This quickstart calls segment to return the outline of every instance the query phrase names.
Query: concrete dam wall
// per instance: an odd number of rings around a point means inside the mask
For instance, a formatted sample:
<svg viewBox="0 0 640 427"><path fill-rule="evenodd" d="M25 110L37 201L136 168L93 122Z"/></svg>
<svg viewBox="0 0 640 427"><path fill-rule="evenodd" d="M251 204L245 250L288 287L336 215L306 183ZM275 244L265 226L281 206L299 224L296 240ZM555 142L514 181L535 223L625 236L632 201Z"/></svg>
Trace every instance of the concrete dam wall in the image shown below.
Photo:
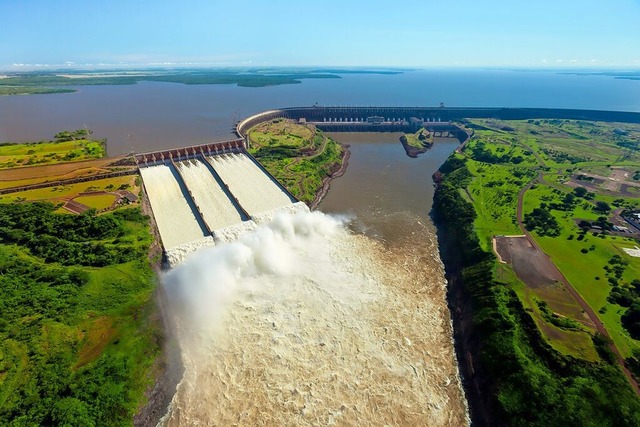
<svg viewBox="0 0 640 427"><path fill-rule="evenodd" d="M307 210L306 205L298 201L272 177L261 168L242 146L223 143L227 149L200 151L191 146L171 153L170 158L147 152L146 160L139 163L140 171L169 264L173 266L180 262L187 254L202 246L212 246L219 241L223 242L234 240L245 231L256 228L258 224L269 219L277 212L283 210L292 211ZM146 156L138 156L141 161Z"/></svg>
<svg viewBox="0 0 640 427"><path fill-rule="evenodd" d="M416 118L422 120L426 126L438 127L440 124L445 125L452 121L470 118L491 118L507 120L540 119L564 119L640 123L640 113L630 112L595 110L528 108L485 108L427 107L327 107L313 106L276 109L263 112L244 119L237 124L236 131L239 137L245 138L248 130L259 123L278 118L285 118L295 120L303 119L317 126L322 130L333 131L364 131L368 132L409 131L415 129L411 125L412 119ZM384 119L384 124L377 124L367 123L367 119L373 117L380 117Z"/></svg>

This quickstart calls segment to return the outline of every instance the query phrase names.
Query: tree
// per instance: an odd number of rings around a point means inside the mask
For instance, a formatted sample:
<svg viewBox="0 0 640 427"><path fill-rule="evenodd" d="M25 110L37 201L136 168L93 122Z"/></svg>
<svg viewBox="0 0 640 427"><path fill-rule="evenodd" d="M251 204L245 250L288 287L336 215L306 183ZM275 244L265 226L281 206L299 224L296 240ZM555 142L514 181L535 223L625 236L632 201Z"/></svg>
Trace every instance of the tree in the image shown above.
<svg viewBox="0 0 640 427"><path fill-rule="evenodd" d="M596 204L596 210L606 213L610 211L611 209L610 205L607 203L603 201L597 201Z"/></svg>
<svg viewBox="0 0 640 427"><path fill-rule="evenodd" d="M60 400L55 404L51 414L52 421L57 425L90 427L95 425L93 421L89 416L86 403L78 399L69 397Z"/></svg>
<svg viewBox="0 0 640 427"><path fill-rule="evenodd" d="M574 195L578 197L583 197L587 194L588 190L584 187L576 187L573 191Z"/></svg>
<svg viewBox="0 0 640 427"><path fill-rule="evenodd" d="M627 331L628 331L632 338L636 339L640 339L640 302L636 301L631 306L621 317L622 324Z"/></svg>

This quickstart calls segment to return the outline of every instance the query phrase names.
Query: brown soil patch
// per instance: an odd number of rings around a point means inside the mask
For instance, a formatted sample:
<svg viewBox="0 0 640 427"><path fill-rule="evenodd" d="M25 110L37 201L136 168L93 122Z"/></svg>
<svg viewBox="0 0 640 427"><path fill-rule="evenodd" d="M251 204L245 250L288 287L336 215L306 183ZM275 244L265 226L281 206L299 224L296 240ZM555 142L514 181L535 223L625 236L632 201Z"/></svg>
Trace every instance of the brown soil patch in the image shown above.
<svg viewBox="0 0 640 427"><path fill-rule="evenodd" d="M113 319L106 317L100 317L92 322L87 328L85 335L85 342L83 347L79 353L79 359L74 368L77 369L99 357L102 352L116 334L117 330L113 325Z"/></svg>
<svg viewBox="0 0 640 427"><path fill-rule="evenodd" d="M545 286L552 286L558 281L562 281L562 275L551 261L543 253L533 246L527 237L514 237L498 236L496 239L496 246L499 254L502 259L511 264L518 277L528 286L532 288L537 288Z"/></svg>
<svg viewBox="0 0 640 427"><path fill-rule="evenodd" d="M495 241L495 246L498 256L505 262L511 265L518 278L538 297L546 302L552 311L560 315L568 317L580 322L587 327L594 328L594 324L583 311L579 303L569 292L563 284L563 276L550 259L540 250L536 248L526 236L496 236ZM550 326L542 329L551 338L562 339L558 332Z"/></svg>
<svg viewBox="0 0 640 427"><path fill-rule="evenodd" d="M81 203L77 202L73 200L68 200L63 207L63 208L75 214L80 214L90 209L91 208Z"/></svg>
<svg viewBox="0 0 640 427"><path fill-rule="evenodd" d="M628 197L640 197L640 187L630 184L622 184L620 188L620 193L625 196Z"/></svg>
<svg viewBox="0 0 640 427"><path fill-rule="evenodd" d="M0 170L0 181L14 181L26 179L43 178L50 180L66 179L71 178L64 176L75 171L98 169L103 169L118 161L123 159L123 157L113 157L84 161L63 163L52 165L46 165L22 167Z"/></svg>

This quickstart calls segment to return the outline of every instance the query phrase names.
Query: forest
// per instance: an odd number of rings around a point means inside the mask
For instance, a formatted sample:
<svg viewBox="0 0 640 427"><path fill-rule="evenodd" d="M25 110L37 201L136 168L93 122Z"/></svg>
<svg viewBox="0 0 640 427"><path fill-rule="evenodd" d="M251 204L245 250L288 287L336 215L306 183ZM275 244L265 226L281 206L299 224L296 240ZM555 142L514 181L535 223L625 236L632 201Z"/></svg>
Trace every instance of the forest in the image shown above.
<svg viewBox="0 0 640 427"><path fill-rule="evenodd" d="M78 216L54 213L56 206L46 203L13 203L0 205L0 346L0 425L30 426L34 425L111 426L131 425L133 417L144 402L143 394L152 380L152 372L160 347L161 329L154 316L153 297L154 281L147 254L151 238L148 228L148 218L137 208L127 208L99 216L90 211Z"/></svg>

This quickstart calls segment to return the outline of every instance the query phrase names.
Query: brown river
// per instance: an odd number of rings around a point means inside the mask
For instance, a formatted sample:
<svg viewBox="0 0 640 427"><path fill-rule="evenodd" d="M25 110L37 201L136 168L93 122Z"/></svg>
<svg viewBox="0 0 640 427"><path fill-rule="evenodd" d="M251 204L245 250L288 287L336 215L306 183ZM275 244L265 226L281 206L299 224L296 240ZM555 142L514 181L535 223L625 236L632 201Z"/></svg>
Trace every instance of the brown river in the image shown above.
<svg viewBox="0 0 640 427"><path fill-rule="evenodd" d="M469 422L454 351L443 268L439 258L435 231L428 215L433 195L431 175L459 143L455 140L439 139L430 151L416 159L407 158L396 134L335 134L337 140L350 144L351 158L346 175L332 182L330 191L317 212L282 216L231 244L203 250L163 277L177 331L185 372L169 410L160 425L338 425L459 426Z"/></svg>

